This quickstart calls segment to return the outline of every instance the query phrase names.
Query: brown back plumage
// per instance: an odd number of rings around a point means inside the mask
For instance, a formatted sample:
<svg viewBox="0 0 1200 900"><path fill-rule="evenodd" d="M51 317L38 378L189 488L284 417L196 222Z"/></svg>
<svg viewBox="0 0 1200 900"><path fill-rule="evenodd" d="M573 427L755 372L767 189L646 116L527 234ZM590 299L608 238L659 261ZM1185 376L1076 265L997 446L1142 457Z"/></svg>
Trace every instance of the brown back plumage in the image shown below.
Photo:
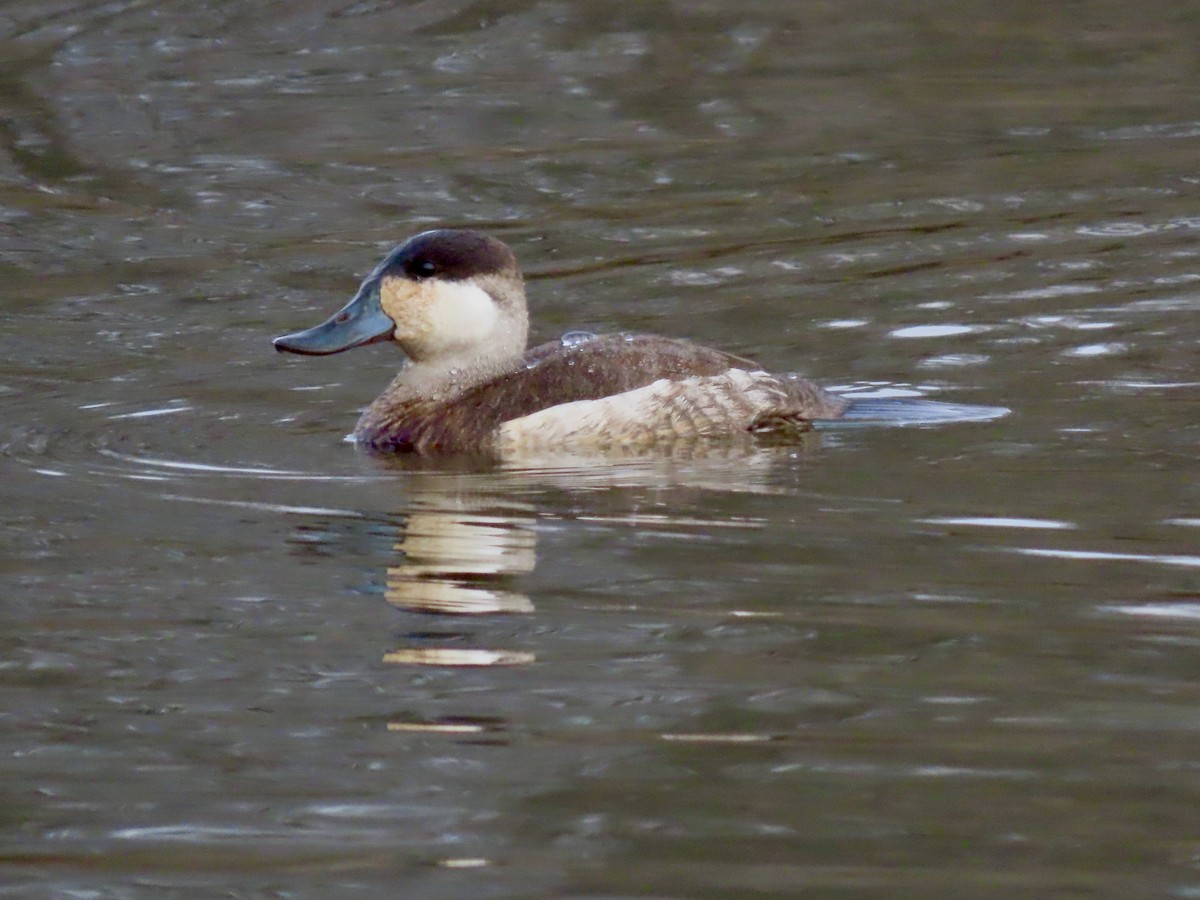
<svg viewBox="0 0 1200 900"><path fill-rule="evenodd" d="M647 386L657 380L719 375L732 369L759 371L762 367L750 360L685 341L651 335L609 334L568 344L556 340L529 350L521 366L470 388L458 395L441 400L413 399L387 405L387 416L367 412L355 430L359 440L377 449L431 453L488 451L501 424L565 403L605 398ZM770 413L788 418L836 415L845 404L808 383L780 377L782 404Z"/></svg>

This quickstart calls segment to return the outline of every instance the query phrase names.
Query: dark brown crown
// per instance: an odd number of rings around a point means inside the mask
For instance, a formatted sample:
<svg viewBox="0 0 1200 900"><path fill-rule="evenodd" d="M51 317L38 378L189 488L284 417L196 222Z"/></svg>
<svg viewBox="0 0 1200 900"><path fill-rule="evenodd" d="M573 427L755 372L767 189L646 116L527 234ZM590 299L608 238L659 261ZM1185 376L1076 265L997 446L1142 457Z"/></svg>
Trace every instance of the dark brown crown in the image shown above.
<svg viewBox="0 0 1200 900"><path fill-rule="evenodd" d="M463 280L482 275L505 273L511 275L519 274L518 264L512 251L500 241L475 231L442 229L424 232L413 237L393 250L379 266L380 274L395 274L414 279L438 278L449 280Z"/></svg>

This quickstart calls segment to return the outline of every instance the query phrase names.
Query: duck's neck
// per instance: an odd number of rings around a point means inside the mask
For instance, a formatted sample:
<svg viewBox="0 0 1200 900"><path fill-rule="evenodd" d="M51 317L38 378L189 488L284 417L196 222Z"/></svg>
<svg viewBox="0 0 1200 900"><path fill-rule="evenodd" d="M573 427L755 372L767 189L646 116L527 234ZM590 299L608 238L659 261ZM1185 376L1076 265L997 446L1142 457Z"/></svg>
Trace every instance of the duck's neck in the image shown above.
<svg viewBox="0 0 1200 900"><path fill-rule="evenodd" d="M453 356L431 361L408 361L384 391L363 412L355 428L355 436L364 441L414 416L421 417L436 413L437 409L455 400L471 388L519 367L523 364L524 349L503 355L491 355L482 359L476 355Z"/></svg>
<svg viewBox="0 0 1200 900"><path fill-rule="evenodd" d="M442 358L435 361L408 361L374 404L391 405L388 401L404 403L414 399L425 401L442 402L451 400L477 385L500 375L522 364L524 349L513 353L482 358L472 354Z"/></svg>

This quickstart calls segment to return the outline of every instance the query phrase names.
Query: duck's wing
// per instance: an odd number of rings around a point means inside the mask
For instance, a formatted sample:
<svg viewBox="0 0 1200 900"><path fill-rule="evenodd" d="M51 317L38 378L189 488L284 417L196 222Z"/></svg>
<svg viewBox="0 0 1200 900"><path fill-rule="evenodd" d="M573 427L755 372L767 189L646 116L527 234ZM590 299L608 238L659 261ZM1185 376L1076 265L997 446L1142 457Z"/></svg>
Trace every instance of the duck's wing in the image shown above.
<svg viewBox="0 0 1200 900"><path fill-rule="evenodd" d="M788 380L761 370L730 368L716 374L658 379L647 385L600 398L558 404L518 418L507 420L500 425L497 445L502 455L519 454L545 447L592 449L671 447L706 438L749 438L753 435L795 433L811 429L813 409L798 405Z"/></svg>
<svg viewBox="0 0 1200 900"><path fill-rule="evenodd" d="M754 361L685 341L652 335L612 334L544 344L529 350L521 366L474 387L447 403L414 403L370 441L373 446L421 453L466 452L492 449L497 436L505 442L541 439L553 441L555 435L610 433L644 434L665 429L700 436L719 427L725 433L731 431L730 416L748 416L747 430L759 412L768 411L795 418L841 408L838 401L807 382L766 374ZM767 392L778 401L768 404Z"/></svg>
<svg viewBox="0 0 1200 900"><path fill-rule="evenodd" d="M658 380L720 374L734 368L757 369L755 362L681 340L638 334L607 334L547 343L530 349L520 365L463 393L449 401L411 401L375 429L367 443L378 449L431 453L485 451L503 422L522 418L560 404L601 399L641 388Z"/></svg>

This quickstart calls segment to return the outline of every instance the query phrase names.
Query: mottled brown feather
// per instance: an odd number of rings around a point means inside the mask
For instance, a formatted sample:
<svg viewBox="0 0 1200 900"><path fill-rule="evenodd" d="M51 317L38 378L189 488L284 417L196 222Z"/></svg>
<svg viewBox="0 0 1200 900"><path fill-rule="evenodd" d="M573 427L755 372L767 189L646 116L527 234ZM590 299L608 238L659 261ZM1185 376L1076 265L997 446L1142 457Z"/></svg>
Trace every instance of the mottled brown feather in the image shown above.
<svg viewBox="0 0 1200 900"><path fill-rule="evenodd" d="M753 361L686 341L651 335L613 334L567 344L557 340L531 349L518 367L452 396L438 399L385 397L365 412L354 433L360 442L381 450L433 453L490 451L499 425L564 403L605 398L644 387L659 380L718 375L732 369L760 372L761 367ZM769 415L793 423L802 419L836 417L845 409L846 402L801 379L785 376L765 376L778 380L780 400L779 407L756 412L755 422Z"/></svg>

